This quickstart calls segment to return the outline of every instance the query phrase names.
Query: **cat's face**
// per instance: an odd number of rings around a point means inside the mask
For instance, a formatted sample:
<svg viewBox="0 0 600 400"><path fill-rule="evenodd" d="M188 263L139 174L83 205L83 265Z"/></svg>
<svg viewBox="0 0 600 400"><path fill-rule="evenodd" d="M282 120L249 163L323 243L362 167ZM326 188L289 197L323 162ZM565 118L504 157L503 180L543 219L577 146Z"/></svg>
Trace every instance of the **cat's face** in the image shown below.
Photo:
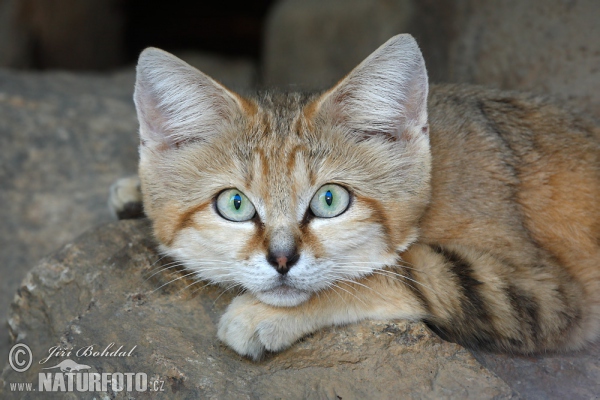
<svg viewBox="0 0 600 400"><path fill-rule="evenodd" d="M347 290L344 283L394 263L399 255L418 235L417 223L428 201L430 161L424 104L426 85L402 82L393 87L398 93L361 87L370 72L368 59L335 88L320 96L268 93L252 99L241 98L166 53L150 49L139 60L136 99L141 125L140 168L146 213L152 219L162 250L180 262L198 278L251 291L262 301L275 306L294 306L307 300L314 293L334 285L340 290ZM395 101L395 110L377 109L377 98L387 94ZM363 102L357 89L368 99L370 110L356 110ZM407 101L420 103L414 106L403 103ZM393 80L387 79L385 85L394 85ZM403 112L394 114L401 106Z"/></svg>

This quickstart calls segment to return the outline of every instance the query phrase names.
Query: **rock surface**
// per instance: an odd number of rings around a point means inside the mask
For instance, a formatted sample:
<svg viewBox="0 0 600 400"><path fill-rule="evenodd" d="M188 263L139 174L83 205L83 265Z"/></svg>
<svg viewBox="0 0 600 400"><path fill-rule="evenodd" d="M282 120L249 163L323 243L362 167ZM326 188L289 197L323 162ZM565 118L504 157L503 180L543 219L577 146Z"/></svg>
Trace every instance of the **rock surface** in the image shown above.
<svg viewBox="0 0 600 400"><path fill-rule="evenodd" d="M132 71L105 76L58 73L34 74L0 70L0 205L0 277L0 359L6 360L8 341L6 326L6 310L19 284L27 272L39 259L93 226L111 220L107 205L108 187L117 178L133 173L137 167L137 124L132 98L134 76Z"/></svg>
<svg viewBox="0 0 600 400"><path fill-rule="evenodd" d="M496 355L481 353L474 354L477 360L504 380L518 393L531 400L560 399L578 400L591 399L600 400L600 342L574 354L552 355L528 357L512 357L505 355Z"/></svg>
<svg viewBox="0 0 600 400"><path fill-rule="evenodd" d="M452 82L461 82L491 85L505 89L531 90L552 94L563 99L575 99L583 109L600 118L600 40L600 25L597 20L600 15L600 3L596 0L562 1L528 1L514 0L500 1L456 0L454 24L456 34L450 44L447 79Z"/></svg>
<svg viewBox="0 0 600 400"><path fill-rule="evenodd" d="M0 359L5 360L7 355L8 337L6 329L6 311L16 289L26 273L39 259L93 226L113 220L107 205L109 187L116 179L135 173L137 166L138 125L132 99L134 80L133 68L111 75L56 73L24 73L0 69L0 205L0 278ZM184 54L186 59L221 81L235 88L248 89L255 84L256 71L253 64L243 60L225 60L208 54Z"/></svg>
<svg viewBox="0 0 600 400"><path fill-rule="evenodd" d="M302 88L323 89L339 80L387 39L398 33L411 33L417 40L423 52L431 82L456 82L482 84L505 89L532 90L575 101L587 112L600 118L600 26L598 20L600 4L597 0L564 1L560 0L545 1L441 0L380 0L368 2L357 0L284 0L276 6L268 19L263 60L264 82L268 85L295 85Z"/></svg>
<svg viewBox="0 0 600 400"><path fill-rule="evenodd" d="M2 373L3 386L0 390L0 398L15 398L21 395L9 390L10 382L33 382L36 388L39 368L57 365L67 357L52 359L43 365L38 364L54 345L73 351L94 344L98 350L112 343L127 350L136 346L130 357L68 357L78 363L91 366L91 372L146 372L149 378L165 382L160 398L239 398L258 399L279 398L294 399L423 398L500 399L514 396L509 386L480 365L465 349L437 338L422 325L395 321L365 322L361 324L327 329L312 335L283 353L269 355L262 362L254 363L235 354L216 340L216 322L232 296L214 287L185 287L190 284L185 278L166 283L183 276L183 272L163 271L153 275L169 262L156 255L147 220L113 223L86 234L42 261L25 278L13 302L10 317L10 330L16 341L28 344L33 352L33 365L26 373L16 373L7 365ZM127 392L112 392L110 388L104 393L75 393L78 398L127 398Z"/></svg>
<svg viewBox="0 0 600 400"><path fill-rule="evenodd" d="M257 67L254 62L247 59L240 58L236 59L229 59L222 57L204 53L191 51L183 51L181 52L175 52L174 54L196 68L233 90L243 93L256 87L258 76Z"/></svg>
<svg viewBox="0 0 600 400"><path fill-rule="evenodd" d="M32 0L1 0L0 5L0 67L86 70L84 69L104 70L118 66L123 62L125 44L123 39L125 27L124 5L121 0L89 0L85 1L61 0L46 1Z"/></svg>
<svg viewBox="0 0 600 400"><path fill-rule="evenodd" d="M268 86L289 86L293 89L321 89L334 83L347 73L378 47L395 34L405 32L413 14L413 5L411 0L379 0L366 2L362 0L294 0L277 3L267 22L263 63L263 81Z"/></svg>

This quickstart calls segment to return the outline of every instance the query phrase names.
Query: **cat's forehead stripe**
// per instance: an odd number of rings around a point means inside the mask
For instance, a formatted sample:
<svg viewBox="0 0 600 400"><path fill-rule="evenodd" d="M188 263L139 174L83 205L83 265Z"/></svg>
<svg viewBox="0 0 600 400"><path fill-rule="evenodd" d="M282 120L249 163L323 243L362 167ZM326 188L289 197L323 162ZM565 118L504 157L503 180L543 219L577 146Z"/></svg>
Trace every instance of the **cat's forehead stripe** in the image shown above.
<svg viewBox="0 0 600 400"><path fill-rule="evenodd" d="M270 168L269 159L263 150L259 148L256 151L261 168L262 176L267 178L270 174Z"/></svg>

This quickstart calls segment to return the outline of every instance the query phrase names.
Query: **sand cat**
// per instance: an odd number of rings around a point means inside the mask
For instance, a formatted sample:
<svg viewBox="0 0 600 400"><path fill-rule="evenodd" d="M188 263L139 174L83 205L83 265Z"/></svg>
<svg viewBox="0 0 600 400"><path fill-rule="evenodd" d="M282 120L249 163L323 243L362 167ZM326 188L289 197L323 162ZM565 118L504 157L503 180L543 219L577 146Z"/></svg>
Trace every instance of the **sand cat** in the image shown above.
<svg viewBox="0 0 600 400"><path fill-rule="evenodd" d="M241 355L258 359L266 351L281 351L309 332L335 324L346 324L369 318L422 320L443 338L471 348L517 353L576 349L597 338L600 331L600 128L536 96L460 85L429 86L425 64L417 44L409 34L391 38L327 92L311 94L270 91L244 98L168 53L150 47L139 58L135 96L141 136L139 173L145 213L152 221L160 249L207 282L244 289L221 318L218 337ZM136 196L135 181L120 181L112 192L116 210Z"/></svg>

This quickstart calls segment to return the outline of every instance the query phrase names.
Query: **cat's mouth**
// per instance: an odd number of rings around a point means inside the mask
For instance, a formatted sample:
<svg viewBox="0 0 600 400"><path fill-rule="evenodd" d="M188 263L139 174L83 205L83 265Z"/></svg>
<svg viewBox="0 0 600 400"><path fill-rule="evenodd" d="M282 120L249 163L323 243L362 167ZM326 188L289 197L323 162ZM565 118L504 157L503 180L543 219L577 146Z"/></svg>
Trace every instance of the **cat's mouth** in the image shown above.
<svg viewBox="0 0 600 400"><path fill-rule="evenodd" d="M287 284L283 283L268 290L258 292L254 293L259 300L267 304L278 307L293 307L305 302L311 297L311 293L306 291L295 288Z"/></svg>

